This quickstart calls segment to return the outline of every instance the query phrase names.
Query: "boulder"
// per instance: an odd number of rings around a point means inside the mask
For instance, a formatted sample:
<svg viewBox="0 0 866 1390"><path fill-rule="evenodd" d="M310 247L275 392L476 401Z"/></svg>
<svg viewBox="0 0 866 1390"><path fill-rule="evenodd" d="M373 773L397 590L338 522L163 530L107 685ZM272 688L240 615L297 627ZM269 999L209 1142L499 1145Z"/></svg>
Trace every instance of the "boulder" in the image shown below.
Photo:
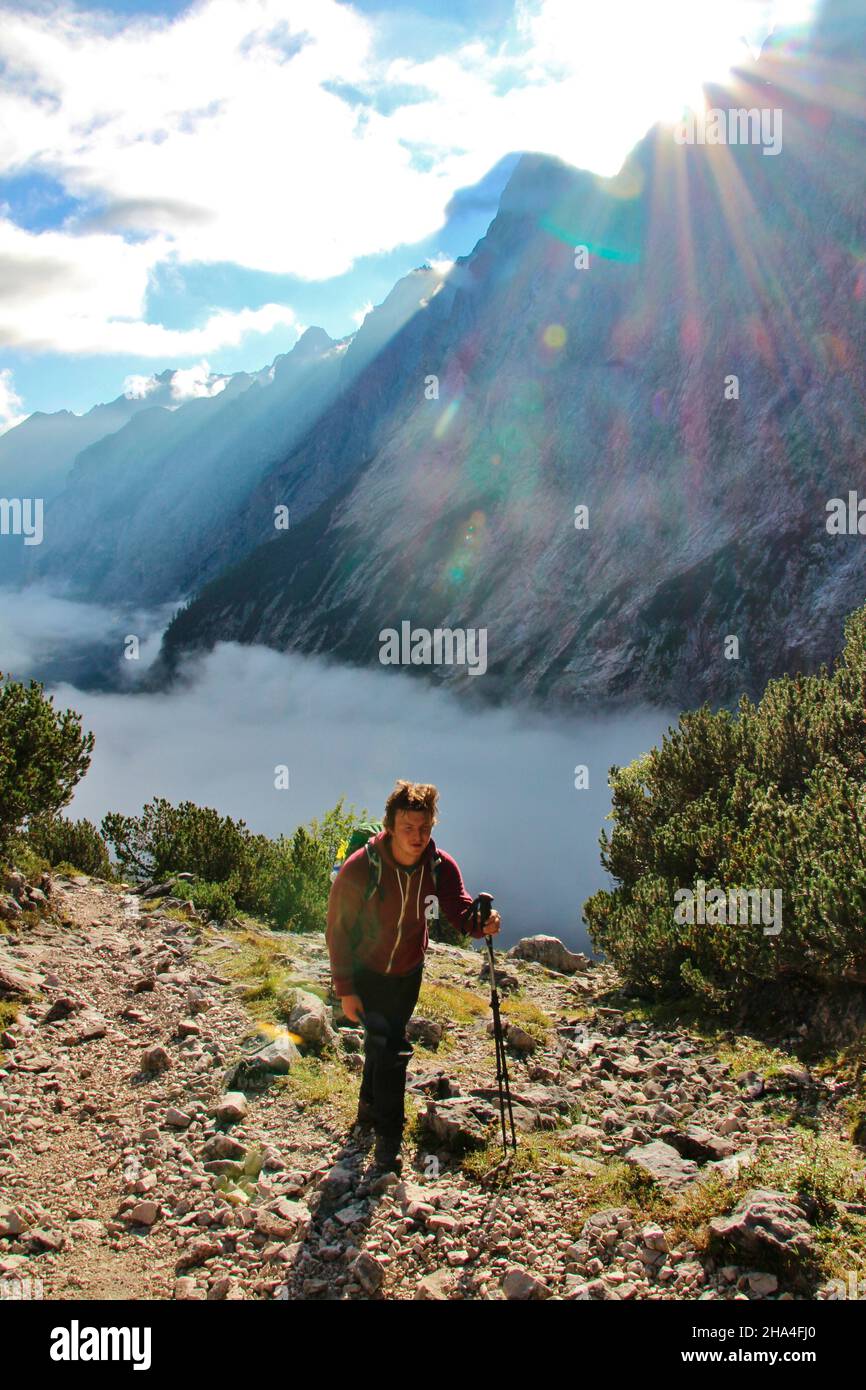
<svg viewBox="0 0 866 1390"><path fill-rule="evenodd" d="M644 1246L651 1251L668 1253L669 1247L666 1236L661 1226L654 1222L648 1222L641 1230L641 1238Z"/></svg>
<svg viewBox="0 0 866 1390"><path fill-rule="evenodd" d="M238 1140L227 1134L218 1133L212 1136L206 1141L202 1149L202 1155L205 1160L224 1160L243 1161L247 1152L246 1146Z"/></svg>
<svg viewBox="0 0 866 1390"><path fill-rule="evenodd" d="M524 1054L533 1052L538 1045L535 1038L524 1029L512 1022L505 1022L504 1031L504 1036L506 1044L518 1052ZM493 1026L492 1021L487 1031L493 1033Z"/></svg>
<svg viewBox="0 0 866 1390"><path fill-rule="evenodd" d="M0 1210L0 1237L13 1237L21 1234L24 1230L27 1223L18 1210L10 1206L2 1206Z"/></svg>
<svg viewBox="0 0 866 1390"><path fill-rule="evenodd" d="M149 1227L153 1225L159 1216L159 1206L155 1201L149 1200L140 1201L126 1213L124 1219L131 1223Z"/></svg>
<svg viewBox="0 0 866 1390"><path fill-rule="evenodd" d="M170 893L175 881L174 878L164 882L151 885L141 890L140 897L144 900L165 896Z"/></svg>
<svg viewBox="0 0 866 1390"><path fill-rule="evenodd" d="M755 1188L748 1191L741 1199L732 1214L711 1219L709 1224L713 1237L731 1245L739 1252L746 1255L764 1255L769 1253L799 1257L808 1256L814 1252L815 1246L806 1211L795 1198L774 1189Z"/></svg>
<svg viewBox="0 0 866 1390"><path fill-rule="evenodd" d="M407 1091L437 1099L444 1099L457 1096L461 1094L459 1083L453 1080L442 1070L432 1075L424 1075L413 1081L407 1081Z"/></svg>
<svg viewBox="0 0 866 1390"><path fill-rule="evenodd" d="M41 1024L49 1024L66 1018L82 1009L82 1003L69 996L63 995L55 999L51 1006L41 1020Z"/></svg>
<svg viewBox="0 0 866 1390"><path fill-rule="evenodd" d="M287 1035L281 1035L272 1042L255 1052L246 1060L258 1067L277 1074L285 1074L293 1063L300 1059L300 1054L296 1046Z"/></svg>
<svg viewBox="0 0 866 1390"><path fill-rule="evenodd" d="M28 1000L38 991L41 983L41 977L34 972L25 970L0 957L0 999L6 998Z"/></svg>
<svg viewBox="0 0 866 1390"><path fill-rule="evenodd" d="M300 1053L288 1034L282 1034L272 1042L238 1060L229 1067L224 1078L225 1089L241 1091L258 1087L266 1083L269 1076L275 1074L286 1074L294 1063L300 1059Z"/></svg>
<svg viewBox="0 0 866 1390"><path fill-rule="evenodd" d="M556 972L570 974L586 971L591 967L591 961L584 954L571 952L556 936L537 935L522 939L506 953L508 958L534 961Z"/></svg>
<svg viewBox="0 0 866 1390"><path fill-rule="evenodd" d="M240 1178L244 1173L244 1164L227 1159L215 1159L203 1162L203 1169L219 1177Z"/></svg>
<svg viewBox="0 0 866 1390"><path fill-rule="evenodd" d="M710 1131L698 1125L689 1125L683 1132L669 1127L664 1129L659 1133L659 1138L673 1147L682 1157L704 1162L709 1160L718 1161L734 1154L737 1146L731 1140L717 1136Z"/></svg>
<svg viewBox="0 0 866 1390"><path fill-rule="evenodd" d="M27 882L25 877L22 873L12 870L6 873L3 884L5 892L20 900L27 890Z"/></svg>
<svg viewBox="0 0 866 1390"><path fill-rule="evenodd" d="M287 1028L301 1037L306 1042L319 1047L337 1045L337 1036L331 1022L330 1011L320 996L296 987L284 1000L284 1007L291 1005L287 1021Z"/></svg>
<svg viewBox="0 0 866 1390"><path fill-rule="evenodd" d="M372 1255L366 1251L362 1251L351 1264L350 1271L368 1294L376 1293L380 1288L384 1278L385 1270L381 1263Z"/></svg>
<svg viewBox="0 0 866 1390"><path fill-rule="evenodd" d="M676 1190L685 1186L694 1181L698 1174L698 1165L692 1160L683 1158L670 1144L658 1140L643 1145L635 1146L626 1152L625 1161L642 1170L661 1186L670 1190Z"/></svg>
<svg viewBox="0 0 866 1390"><path fill-rule="evenodd" d="M66 1239L63 1233L57 1230L48 1228L34 1228L26 1233L26 1242L31 1252L36 1253L49 1252L58 1253L65 1247Z"/></svg>
<svg viewBox="0 0 866 1390"><path fill-rule="evenodd" d="M232 1123L244 1118L248 1110L248 1104L246 1098L242 1092L234 1091L224 1095L215 1107L214 1112L217 1121L221 1123Z"/></svg>
<svg viewBox="0 0 866 1390"><path fill-rule="evenodd" d="M513 1266L506 1271L502 1281L502 1290L506 1299L513 1301L523 1301L546 1297L547 1289L543 1283L524 1269L518 1266Z"/></svg>
<svg viewBox="0 0 866 1390"><path fill-rule="evenodd" d="M498 1113L491 1104L481 1099L470 1097L440 1100L428 1100L424 1123L437 1139L448 1148L456 1150L484 1146L489 1136L489 1127L498 1117Z"/></svg>
<svg viewBox="0 0 866 1390"><path fill-rule="evenodd" d="M185 1269L205 1264L208 1260L222 1254L222 1244L218 1241L206 1237L202 1237L195 1240L181 1253L176 1263L175 1270L179 1273Z"/></svg>
<svg viewBox="0 0 866 1390"><path fill-rule="evenodd" d="M414 1017L407 1023L406 1034L411 1042L418 1042L431 1050L437 1050L445 1031L443 1024L437 1021L421 1017Z"/></svg>
<svg viewBox="0 0 866 1390"><path fill-rule="evenodd" d="M768 1297L778 1291L778 1279L775 1274L761 1271L749 1271L745 1276L748 1280L750 1291L759 1297Z"/></svg>
<svg viewBox="0 0 866 1390"><path fill-rule="evenodd" d="M450 1299L453 1286L453 1277L448 1270L439 1269L421 1279L417 1286L414 1296L416 1300L431 1301L446 1301Z"/></svg>
<svg viewBox="0 0 866 1390"><path fill-rule="evenodd" d="M159 1073L168 1069L172 1066L171 1058L166 1049L160 1045L156 1045L145 1050L141 1056L140 1070L145 1073Z"/></svg>
<svg viewBox="0 0 866 1390"><path fill-rule="evenodd" d="M708 1179L715 1173L732 1180L737 1179L745 1168L752 1166L756 1158L756 1150L753 1146L736 1152L724 1158L707 1162L702 1171L702 1177Z"/></svg>

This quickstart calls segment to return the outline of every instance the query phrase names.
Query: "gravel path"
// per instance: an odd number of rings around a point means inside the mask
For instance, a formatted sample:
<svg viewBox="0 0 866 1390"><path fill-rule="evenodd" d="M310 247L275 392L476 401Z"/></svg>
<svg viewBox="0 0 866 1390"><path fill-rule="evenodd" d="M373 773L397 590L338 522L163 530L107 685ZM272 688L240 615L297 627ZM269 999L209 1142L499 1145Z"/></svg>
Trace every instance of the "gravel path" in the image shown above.
<svg viewBox="0 0 866 1390"><path fill-rule="evenodd" d="M293 1061L287 1073L240 1093L226 1073L237 1059L274 1040L275 1029L254 1019L242 995L244 961L257 948L288 978L315 988L328 985L328 963L322 935L296 937L204 924L84 877L51 881L50 916L0 936L0 982L22 1002L19 1017L0 1039L0 1295L11 1298L17 1285L47 1299L813 1298L827 1269L805 1284L789 1269L806 1269L815 1252L812 1210L777 1185L764 1199L753 1196L766 1156L794 1170L802 1134L779 1120L779 1107L811 1106L823 1130L845 1140L832 1078L818 1080L792 1060L772 1077L735 1076L703 1040L680 1029L661 1030L599 1003L614 979L603 966L567 976L530 961L505 959L504 997L521 988L509 1022L509 1065L522 1153L506 1175L488 1171L497 1158L494 1054L480 953L436 945L428 954L407 1103L408 1114L426 1116L407 1131L402 1179L371 1171L369 1138L349 1136L361 1059L354 1030L340 1026L332 1053ZM838 1208L856 1243L864 1238L863 1207L850 1200ZM495 1140L484 1162L461 1162L459 1150L487 1132ZM711 1191L703 1226L684 1218ZM863 1152L850 1145L851 1183L863 1165ZM312 994L310 1002L328 1031L333 1019ZM708 1242L713 1218L729 1222Z"/></svg>

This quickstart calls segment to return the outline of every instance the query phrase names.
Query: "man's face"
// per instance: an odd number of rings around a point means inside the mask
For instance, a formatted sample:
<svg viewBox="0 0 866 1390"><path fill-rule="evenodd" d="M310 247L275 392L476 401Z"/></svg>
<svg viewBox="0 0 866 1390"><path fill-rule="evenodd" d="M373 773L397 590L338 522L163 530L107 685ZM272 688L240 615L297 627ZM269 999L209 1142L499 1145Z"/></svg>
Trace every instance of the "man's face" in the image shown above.
<svg viewBox="0 0 866 1390"><path fill-rule="evenodd" d="M393 855L400 863L411 864L420 858L429 843L432 832L432 816L421 811L408 811L400 809L396 811L391 835Z"/></svg>

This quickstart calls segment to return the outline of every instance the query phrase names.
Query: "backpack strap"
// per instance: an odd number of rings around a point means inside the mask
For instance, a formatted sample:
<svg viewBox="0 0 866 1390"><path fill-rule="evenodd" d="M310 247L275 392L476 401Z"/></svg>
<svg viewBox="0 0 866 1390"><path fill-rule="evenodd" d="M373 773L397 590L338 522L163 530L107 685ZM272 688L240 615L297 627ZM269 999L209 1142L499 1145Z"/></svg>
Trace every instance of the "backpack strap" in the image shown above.
<svg viewBox="0 0 866 1390"><path fill-rule="evenodd" d="M382 862L380 854L373 846L372 838L364 845L368 862L368 880L364 898L365 902L370 900L378 890L379 898L384 899L384 890L382 884ZM438 899L439 875L442 861L438 850L433 858L431 866L434 888ZM441 911L438 916L441 920Z"/></svg>
<svg viewBox="0 0 866 1390"><path fill-rule="evenodd" d="M442 861L438 850L433 857L431 867L434 889L437 900L437 916L429 923L429 934L431 939L435 941L441 941L444 935L443 924L443 917L438 899L440 870Z"/></svg>
<svg viewBox="0 0 866 1390"><path fill-rule="evenodd" d="M382 875L382 861L378 851L373 847L372 838L366 842L365 849L368 862L368 881L363 901L368 901L378 890L380 898L384 898L384 892L381 881Z"/></svg>

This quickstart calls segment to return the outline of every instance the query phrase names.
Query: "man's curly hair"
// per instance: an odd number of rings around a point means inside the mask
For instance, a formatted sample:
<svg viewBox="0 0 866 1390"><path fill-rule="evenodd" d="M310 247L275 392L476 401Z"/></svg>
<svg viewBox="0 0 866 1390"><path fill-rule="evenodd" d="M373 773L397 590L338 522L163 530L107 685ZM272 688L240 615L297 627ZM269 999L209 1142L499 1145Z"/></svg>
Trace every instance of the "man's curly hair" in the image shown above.
<svg viewBox="0 0 866 1390"><path fill-rule="evenodd" d="M386 801L384 823L386 829L393 830L396 812L400 810L423 812L431 817L434 825L437 819L438 790L434 785L415 783L405 780L398 780Z"/></svg>

